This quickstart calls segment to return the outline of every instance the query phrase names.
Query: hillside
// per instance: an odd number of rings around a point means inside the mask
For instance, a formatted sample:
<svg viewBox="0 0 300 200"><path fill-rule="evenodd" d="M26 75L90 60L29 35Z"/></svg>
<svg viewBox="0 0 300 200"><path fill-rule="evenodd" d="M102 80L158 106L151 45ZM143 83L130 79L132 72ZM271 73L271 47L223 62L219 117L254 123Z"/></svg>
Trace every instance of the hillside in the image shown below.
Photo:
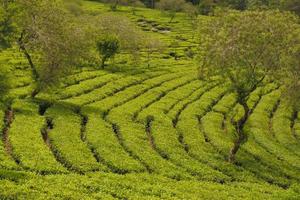
<svg viewBox="0 0 300 200"><path fill-rule="evenodd" d="M17 47L0 52L0 58L9 74L10 91L8 95L9 105L0 105L0 124L2 128L0 144L0 199L238 199L300 199L300 113L295 113L285 99L281 97L282 89L277 81L266 79L262 87L258 87L251 94L247 102L251 112L244 129L250 137L237 154L236 163L229 163L226 158L233 144L236 133L232 122L243 115L242 107L238 104L236 95L230 91L227 82L221 84L213 79L207 81L198 79L197 62L188 53L196 50L197 37L188 17L182 13L178 13L171 24L169 17L156 10L137 8L134 15L130 7L120 7L117 12L111 12L108 5L96 2L84 1L83 6L84 10L93 15L108 13L127 17L144 33L160 39L168 46L160 53L154 53L151 64L147 65L147 55L143 51L140 62L136 65L124 52L119 54L103 70L88 65L75 69L66 76L54 92L41 92L34 98L29 98L34 84L29 66ZM204 19L208 17L199 16Z"/></svg>

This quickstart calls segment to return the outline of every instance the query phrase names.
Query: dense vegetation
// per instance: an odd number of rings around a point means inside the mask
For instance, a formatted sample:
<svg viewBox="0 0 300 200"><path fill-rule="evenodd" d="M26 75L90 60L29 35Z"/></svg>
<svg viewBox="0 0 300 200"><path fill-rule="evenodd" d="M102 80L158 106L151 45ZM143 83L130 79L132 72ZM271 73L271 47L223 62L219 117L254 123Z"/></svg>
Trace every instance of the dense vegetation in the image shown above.
<svg viewBox="0 0 300 200"><path fill-rule="evenodd" d="M0 199L300 199L300 59L300 27L296 9L299 3L293 0L280 2L274 1L212 1L206 0L187 2L179 0L143 1L110 1L103 3L96 1L64 0L0 0L0 128ZM143 3L147 6L159 9L143 8Z"/></svg>

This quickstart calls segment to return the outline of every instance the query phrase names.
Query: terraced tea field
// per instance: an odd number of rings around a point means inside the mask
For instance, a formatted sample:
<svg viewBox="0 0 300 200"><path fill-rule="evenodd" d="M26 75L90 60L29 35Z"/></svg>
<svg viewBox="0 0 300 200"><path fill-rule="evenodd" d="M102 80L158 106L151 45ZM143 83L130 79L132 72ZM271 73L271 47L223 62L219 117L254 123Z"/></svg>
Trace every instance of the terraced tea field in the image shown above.
<svg viewBox="0 0 300 200"><path fill-rule="evenodd" d="M12 75L12 88L10 92L11 104L0 106L0 124L2 128L0 144L0 199L300 199L300 113L293 113L287 102L281 96L281 87L274 80L266 80L263 87L257 88L251 95L248 104L251 109L251 115L244 128L250 136L237 155L237 164L232 164L227 161L228 154L236 135L233 124L242 114L242 109L236 102L236 96L230 92L227 84L217 82L218 78L207 82L199 80L197 76L197 67L192 61L184 56L184 49L194 42L193 32L184 15L178 15L170 26L169 33L154 32L149 29L143 30L160 37L167 43L177 40L182 41L176 49L183 57L178 60L168 56L169 47L164 54L156 55L151 66L133 67L126 63L122 64L122 54L116 58L115 65L103 70L87 67L83 67L74 71L64 79L58 90L51 94L42 93L33 99L29 97L32 86L30 70L21 54L15 49L3 52L0 58L6 61ZM122 7L120 13L129 17L139 25L142 20L150 22L154 17L161 26L168 24L168 18L155 11L144 9L137 10L137 15L132 15L129 9ZM102 4L85 2L85 9L95 12L106 12L108 8Z"/></svg>

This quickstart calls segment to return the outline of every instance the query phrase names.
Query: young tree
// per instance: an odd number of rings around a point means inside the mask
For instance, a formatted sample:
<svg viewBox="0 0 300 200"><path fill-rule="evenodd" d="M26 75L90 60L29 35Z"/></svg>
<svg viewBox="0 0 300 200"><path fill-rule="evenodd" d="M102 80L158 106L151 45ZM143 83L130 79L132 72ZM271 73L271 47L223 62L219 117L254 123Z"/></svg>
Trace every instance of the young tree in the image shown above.
<svg viewBox="0 0 300 200"><path fill-rule="evenodd" d="M198 15L199 15L199 11L196 6L195 6L191 3L186 3L183 8L183 10L187 15L189 19L190 19L192 23L196 23Z"/></svg>
<svg viewBox="0 0 300 200"><path fill-rule="evenodd" d="M110 4L111 11L115 11L113 12L117 11L119 3L120 3L120 0L114 0L112 1L111 2L111 6Z"/></svg>
<svg viewBox="0 0 300 200"><path fill-rule="evenodd" d="M177 50L180 45L178 41L179 40L174 39L170 44L169 46L171 50L172 51L168 54L171 56L176 60L178 60L179 56Z"/></svg>
<svg viewBox="0 0 300 200"><path fill-rule="evenodd" d="M147 56L147 64L149 68L150 66L150 64L151 58L154 53L158 53L163 51L165 47L164 45L159 39L151 37L146 37L144 40L145 44L144 42L144 46Z"/></svg>
<svg viewBox="0 0 300 200"><path fill-rule="evenodd" d="M136 15L137 7L145 7L145 5L139 0L128 0L128 5L131 6L131 10L133 15Z"/></svg>
<svg viewBox="0 0 300 200"><path fill-rule="evenodd" d="M244 116L236 122L235 125L237 136L229 153L228 160L234 162L236 154L242 145L247 139L247 135L244 131L243 128L250 114L250 109L247 103L247 100L251 92L255 90L262 83L266 76L276 74L280 74L284 71L290 70L290 64L295 62L298 58L295 53L291 53L291 49L299 49L299 41L297 42L292 38L299 37L299 32L294 32L299 29L298 18L290 13L282 13L278 11L246 11L242 12L234 11L226 12L222 12L216 13L216 16L202 20L199 26L199 57L201 62L200 73L208 73L201 76L219 75L223 77L222 82L227 81L230 83L230 88L237 96L237 102L244 108Z"/></svg>
<svg viewBox="0 0 300 200"><path fill-rule="evenodd" d="M1 0L6 2L8 7L12 7L15 9L7 11L7 16L11 16L12 22L17 28L9 36L11 45L12 44L16 43L28 61L31 68L32 73L36 86L32 94L32 98L43 89L56 83L61 76L72 66L73 66L88 52L87 48L88 42L84 28L84 26L77 24L75 18L66 11L61 1L45 0L35 1L37 0L17 0L11 1Z"/></svg>
<svg viewBox="0 0 300 200"><path fill-rule="evenodd" d="M189 19L193 30L195 30L197 29L198 22L197 18L198 20L199 11L196 6L195 6L191 3L186 3L184 7L184 11L187 15ZM193 31L193 39L194 37L195 32Z"/></svg>
<svg viewBox="0 0 300 200"><path fill-rule="evenodd" d="M101 63L101 68L104 69L106 60L112 58L119 50L120 46L118 38L115 36L107 36L104 38L100 39L97 43L97 49L100 54L102 58Z"/></svg>

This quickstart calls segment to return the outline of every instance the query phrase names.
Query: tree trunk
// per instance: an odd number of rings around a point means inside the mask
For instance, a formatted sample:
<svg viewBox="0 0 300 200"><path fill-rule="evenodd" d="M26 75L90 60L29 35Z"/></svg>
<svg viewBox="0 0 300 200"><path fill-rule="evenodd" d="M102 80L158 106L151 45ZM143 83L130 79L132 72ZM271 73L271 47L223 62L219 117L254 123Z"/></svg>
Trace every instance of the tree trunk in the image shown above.
<svg viewBox="0 0 300 200"><path fill-rule="evenodd" d="M148 52L147 61L148 69L150 66L150 52Z"/></svg>
<svg viewBox="0 0 300 200"><path fill-rule="evenodd" d="M39 79L39 75L33 62L31 57L26 48L22 40L23 36L22 35L18 41L18 44L23 53L27 60L29 65L30 65L30 66L34 80L37 81Z"/></svg>
<svg viewBox="0 0 300 200"><path fill-rule="evenodd" d="M32 91L31 96L33 99L40 91L40 89L38 87L36 88Z"/></svg>
<svg viewBox="0 0 300 200"><path fill-rule="evenodd" d="M117 11L118 3L119 5L119 0L115 0L114 4L112 6L112 11Z"/></svg>
<svg viewBox="0 0 300 200"><path fill-rule="evenodd" d="M176 14L171 13L171 17L169 23L172 23L174 19Z"/></svg>
<svg viewBox="0 0 300 200"><path fill-rule="evenodd" d="M31 70L33 78L36 83L38 83L40 77L39 76L38 72L36 68L28 51L27 50L25 45L23 41L23 32L18 40L18 44L20 49L23 53L27 60L29 65L30 65ZM39 90L41 89L37 88L31 93L31 97L33 98L41 91Z"/></svg>
<svg viewBox="0 0 300 200"><path fill-rule="evenodd" d="M234 144L229 153L228 160L228 161L232 163L235 161L235 157L242 144L246 139L247 137L243 130L245 124L248 118L249 118L250 112L249 106L247 105L246 101L241 101L238 103L243 106L244 110L244 116L237 122L235 126L238 136L236 140L235 139Z"/></svg>
<svg viewBox="0 0 300 200"><path fill-rule="evenodd" d="M101 69L103 69L105 68L106 57L103 57L101 61L101 67L100 65Z"/></svg>
<svg viewBox="0 0 300 200"><path fill-rule="evenodd" d="M152 0L151 2L151 6L153 10L155 7L155 0Z"/></svg>

